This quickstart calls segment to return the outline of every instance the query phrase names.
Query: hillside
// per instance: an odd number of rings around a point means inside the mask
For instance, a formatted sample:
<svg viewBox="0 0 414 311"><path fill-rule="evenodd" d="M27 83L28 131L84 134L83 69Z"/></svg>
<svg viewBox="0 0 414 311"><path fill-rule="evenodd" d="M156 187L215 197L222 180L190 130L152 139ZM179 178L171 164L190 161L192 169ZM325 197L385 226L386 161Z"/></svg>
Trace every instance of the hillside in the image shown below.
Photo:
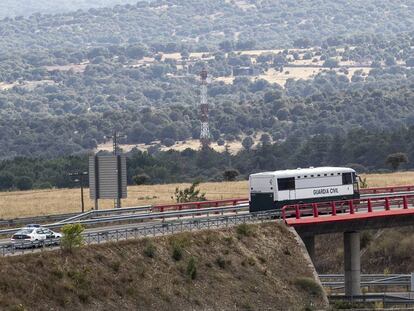
<svg viewBox="0 0 414 311"><path fill-rule="evenodd" d="M273 223L216 231L205 231L112 244L89 247L77 250L72 256L63 255L59 252L4 258L0 258L0 309L5 310L38 310L53 309L80 310L84 309L103 310L211 310L302 310L308 307L324 307L323 294L314 276L309 259L304 253L304 248L284 226ZM172 258L173 248L181 248L182 258L178 260Z"/></svg>
<svg viewBox="0 0 414 311"><path fill-rule="evenodd" d="M85 153L108 141L107 137L115 130L127 135L120 143L149 146L158 140L163 148L179 141L182 146L199 136L200 126L198 109L199 97L198 74L205 64L212 79L209 89L211 139L218 145L239 143L245 138L255 138L259 133L269 135L270 141L277 143L302 138L306 140L316 135L345 135L354 129L385 130L411 126L414 122L412 80L414 73L412 4L408 1L318 1L318 4L294 0L284 1L185 1L155 1L50 15L34 15L26 18L4 19L0 21L0 130L5 134L0 137L0 159L22 156L57 156Z"/></svg>

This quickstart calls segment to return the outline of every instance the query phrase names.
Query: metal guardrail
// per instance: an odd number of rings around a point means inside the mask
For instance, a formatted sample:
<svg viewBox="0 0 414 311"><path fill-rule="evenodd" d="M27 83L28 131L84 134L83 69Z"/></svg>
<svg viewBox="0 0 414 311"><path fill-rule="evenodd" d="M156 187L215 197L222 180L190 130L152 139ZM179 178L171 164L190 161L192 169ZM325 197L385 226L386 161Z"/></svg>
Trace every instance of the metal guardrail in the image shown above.
<svg viewBox="0 0 414 311"><path fill-rule="evenodd" d="M369 290L375 288L372 292L368 292L361 295L347 296L342 293L332 292L328 297L330 301L338 300L342 301L363 302L361 303L372 302L382 302L383 306L414 306L414 273L409 274L361 274L361 287L365 287ZM327 274L325 275L319 275L319 277L323 286L329 288L333 291L338 290L342 291L344 288L344 274Z"/></svg>
<svg viewBox="0 0 414 311"><path fill-rule="evenodd" d="M373 194L382 193L389 192L387 193L402 192L410 192L414 191L414 185L405 185L401 186L396 186L382 187L378 187L370 188L360 189L360 193L363 194Z"/></svg>
<svg viewBox="0 0 414 311"><path fill-rule="evenodd" d="M85 213L75 215L75 216L60 221L57 223L65 224L82 219L86 218L90 218L102 216L106 215L131 214L139 212L151 212L152 205L148 205L146 206L139 206L135 207L119 208L114 209L98 210L92 210Z"/></svg>
<svg viewBox="0 0 414 311"><path fill-rule="evenodd" d="M382 286L380 287L395 286L404 286L410 288L414 292L414 273L410 274L361 274L361 286L365 287ZM319 277L323 286L332 288L333 289L340 289L344 288L344 274L328 274L326 275L319 275Z"/></svg>
<svg viewBox="0 0 414 311"><path fill-rule="evenodd" d="M212 200L196 202L179 203L158 205L151 205L120 208L100 210L93 210L83 213L75 213L57 214L20 218L5 220L0 220L0 226L5 226L22 225L34 223L44 223L48 221L62 222L68 222L73 220L86 218L105 215L114 215L132 213L147 211L145 212L159 212L179 210L200 209L211 207L228 206L233 205L234 207L238 203L248 203L248 198L231 198L233 199L216 200Z"/></svg>
<svg viewBox="0 0 414 311"><path fill-rule="evenodd" d="M22 225L36 223L43 223L49 221L60 221L65 219L71 217L78 215L80 213L68 213L64 214L57 214L53 215L37 216L32 217L16 218L12 219L0 220L0 227L9 226Z"/></svg>
<svg viewBox="0 0 414 311"><path fill-rule="evenodd" d="M167 212L162 212L142 214L123 215L106 217L94 219L78 220L73 221L64 223L58 223L48 224L44 226L50 229L59 228L66 224L71 224L76 223L86 225L95 225L109 223L113 222L128 221L159 219L178 217L178 218L183 217L202 215L219 214L223 214L224 212L237 211L235 212L248 208L248 204L240 204L242 205L219 207L211 208L207 208L192 210L187 210ZM18 231L19 228L0 230L0 235L12 234Z"/></svg>
<svg viewBox="0 0 414 311"><path fill-rule="evenodd" d="M142 237L164 235L177 233L187 231L206 229L213 229L233 226L245 223L261 223L271 221L280 217L280 212L276 211L259 214L248 214L230 215L201 218L196 218L177 220L149 225L138 225L134 227L85 233L84 236L85 243L89 245L131 239ZM0 256L18 255L48 249L56 249L56 246L44 244L40 242L26 242L16 247L17 244L0 245Z"/></svg>
<svg viewBox="0 0 414 311"><path fill-rule="evenodd" d="M406 306L410 305L414 305L414 301L411 297L398 295L399 294L387 293L369 293L371 294L357 295L352 296L338 295L329 295L328 298L331 301L342 301L363 302L361 303L370 302L378 302L376 301L382 302L383 306L384 307L400 305Z"/></svg>

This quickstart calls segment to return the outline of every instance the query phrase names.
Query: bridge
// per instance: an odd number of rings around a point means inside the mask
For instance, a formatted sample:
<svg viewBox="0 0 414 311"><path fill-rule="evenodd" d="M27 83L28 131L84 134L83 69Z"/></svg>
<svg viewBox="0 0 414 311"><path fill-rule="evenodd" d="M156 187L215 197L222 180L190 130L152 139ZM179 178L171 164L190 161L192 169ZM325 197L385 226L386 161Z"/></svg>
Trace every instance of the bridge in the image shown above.
<svg viewBox="0 0 414 311"><path fill-rule="evenodd" d="M377 188L363 189L361 198L352 200L288 205L282 208L282 217L287 225L294 228L303 240L311 258L315 259L315 236L320 234L343 233L344 255L344 272L345 296L361 296L360 239L360 231L364 230L397 227L414 225L414 186L404 186L402 187Z"/></svg>

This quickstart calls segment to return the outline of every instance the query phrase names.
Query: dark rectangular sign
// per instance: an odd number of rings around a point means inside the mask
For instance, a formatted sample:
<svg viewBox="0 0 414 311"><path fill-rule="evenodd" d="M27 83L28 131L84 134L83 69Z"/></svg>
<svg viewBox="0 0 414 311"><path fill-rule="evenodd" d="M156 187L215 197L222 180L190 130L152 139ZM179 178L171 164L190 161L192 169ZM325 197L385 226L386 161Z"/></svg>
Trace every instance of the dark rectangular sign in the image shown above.
<svg viewBox="0 0 414 311"><path fill-rule="evenodd" d="M108 199L127 198L127 184L126 161L126 157L122 155L112 156L103 155L105 156L91 156L89 159L89 173L90 195L91 199Z"/></svg>

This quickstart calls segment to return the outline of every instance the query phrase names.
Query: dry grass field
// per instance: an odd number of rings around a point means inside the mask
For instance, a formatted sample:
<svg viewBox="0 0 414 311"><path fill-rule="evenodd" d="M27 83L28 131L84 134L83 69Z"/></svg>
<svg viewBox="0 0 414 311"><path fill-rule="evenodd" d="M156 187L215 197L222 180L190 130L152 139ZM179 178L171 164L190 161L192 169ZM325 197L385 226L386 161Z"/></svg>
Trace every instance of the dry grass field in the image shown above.
<svg viewBox="0 0 414 311"><path fill-rule="evenodd" d="M0 219L5 219L30 216L76 212L80 211L80 189L54 189L52 190L44 190L5 192L0 192ZM164 185L154 185L132 186L128 186L128 198L121 201L123 206L137 206L150 204L173 203L172 197L177 186L181 188L189 186L189 184L166 184ZM247 196L247 184L244 180L239 182L207 183L201 185L202 192L205 192L208 199L222 199ZM89 193L87 188L85 191L85 210L89 210L93 208L94 202L89 199ZM113 208L113 200L100 200L100 208Z"/></svg>
<svg viewBox="0 0 414 311"><path fill-rule="evenodd" d="M80 211L80 189L55 189L51 190L20 191L12 192L0 192L0 219L7 219L20 217L75 212ZM164 185L154 185L132 186L128 186L128 198L122 201L122 206L137 206L150 204L173 203L174 201L172 197L176 187L184 188L190 184L166 184ZM238 181L236 182L227 182L205 183L200 186L201 190L206 193L206 197L211 200L218 199L223 199L248 196L248 188L247 181ZM414 172L398 172L389 174L370 174L361 176L367 178L368 187L376 187L398 185L407 185L414 184ZM85 209L89 210L93 208L93 202L89 198L89 193L87 189L85 192ZM113 201L110 200L100 200L100 208L113 208Z"/></svg>
<svg viewBox="0 0 414 311"><path fill-rule="evenodd" d="M409 171L407 172L400 172L385 174L361 174L361 178L366 178L367 180L368 187L383 187L403 185L414 185L414 171Z"/></svg>

